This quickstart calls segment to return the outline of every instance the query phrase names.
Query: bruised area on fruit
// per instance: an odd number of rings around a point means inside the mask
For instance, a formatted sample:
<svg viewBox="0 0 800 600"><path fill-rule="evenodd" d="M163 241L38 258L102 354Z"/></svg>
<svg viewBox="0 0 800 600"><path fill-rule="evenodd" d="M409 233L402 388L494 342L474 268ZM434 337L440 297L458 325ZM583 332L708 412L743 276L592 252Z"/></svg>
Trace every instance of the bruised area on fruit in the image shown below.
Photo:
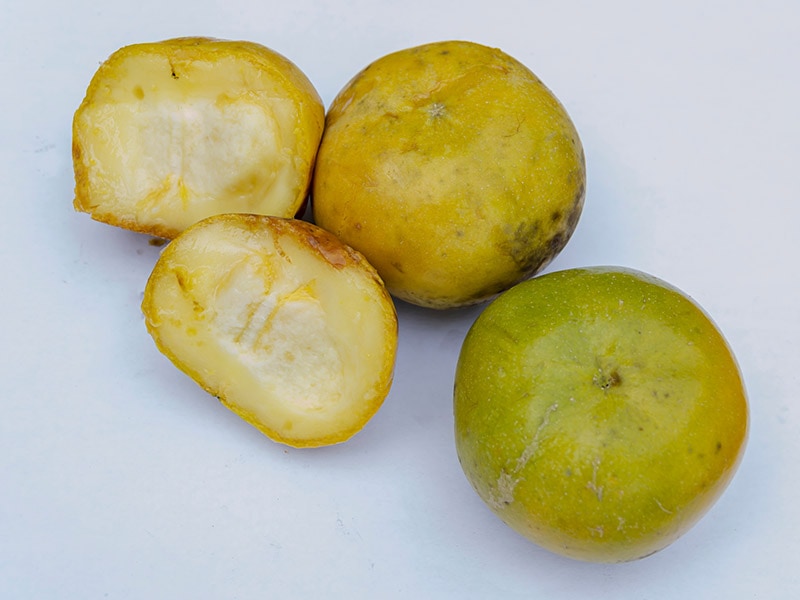
<svg viewBox="0 0 800 600"><path fill-rule="evenodd" d="M302 71L282 56L258 44L197 38L183 38L128 46L116 51L96 72L73 119L73 159L76 184L74 206L99 221L170 239L188 226L210 215L235 212L294 217L307 195L313 165L324 122L324 109L317 93Z"/></svg>
<svg viewBox="0 0 800 600"><path fill-rule="evenodd" d="M189 228L166 247L147 284L143 306L147 327L160 350L202 387L272 439L294 446L320 446L344 441L360 430L379 408L390 388L397 342L397 323L393 303L374 269L360 255L323 230L308 223L272 217L240 214L211 217Z"/></svg>
<svg viewBox="0 0 800 600"><path fill-rule="evenodd" d="M524 65L498 50L464 42L441 42L397 52L376 61L350 81L330 106L315 169L312 196L315 221L366 255L396 297L425 306L443 308L478 303L541 270L566 245L581 215L585 191L585 171L583 150L575 128L558 100Z"/></svg>
<svg viewBox="0 0 800 600"><path fill-rule="evenodd" d="M614 563L650 555L678 538L715 502L733 476L744 449L747 430L747 403L738 367L723 337L700 309L678 291L636 272L597 268L554 273L520 284L494 301L479 318L466 338L458 364L454 402L458 454L466 475L487 505L514 529L552 551L583 560Z"/></svg>
<svg viewBox="0 0 800 600"><path fill-rule="evenodd" d="M549 219L544 222L537 220L532 222L524 221L515 228L512 234L507 226L499 237L498 247L501 252L507 254L518 267L518 271L525 274L526 278L537 273L550 263L565 247L576 227L582 211L585 191L583 186L576 189L573 203L564 210L557 209L552 212ZM486 298L506 289L520 280L516 277L498 289L488 289L475 295Z"/></svg>

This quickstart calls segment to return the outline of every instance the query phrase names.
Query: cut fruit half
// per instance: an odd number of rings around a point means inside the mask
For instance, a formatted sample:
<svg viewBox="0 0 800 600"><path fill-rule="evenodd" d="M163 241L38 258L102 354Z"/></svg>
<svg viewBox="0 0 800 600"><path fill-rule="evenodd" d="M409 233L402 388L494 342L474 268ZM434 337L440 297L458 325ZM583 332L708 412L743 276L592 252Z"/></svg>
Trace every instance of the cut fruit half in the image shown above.
<svg viewBox="0 0 800 600"><path fill-rule="evenodd" d="M74 206L98 221L170 239L192 224L214 214L239 212L294 217L306 198L324 120L324 108L317 91L298 67L281 55L259 44L193 37L125 46L116 52L97 70L73 119L73 159L76 184Z"/></svg>
<svg viewBox="0 0 800 600"><path fill-rule="evenodd" d="M158 347L173 363L234 412L274 440L295 447L320 446L343 442L360 430L379 409L391 386L397 343L397 320L394 305L380 278L364 257L324 230L303 221L259 215L234 214L210 217L184 231L164 249L147 283L142 307L147 327Z"/></svg>

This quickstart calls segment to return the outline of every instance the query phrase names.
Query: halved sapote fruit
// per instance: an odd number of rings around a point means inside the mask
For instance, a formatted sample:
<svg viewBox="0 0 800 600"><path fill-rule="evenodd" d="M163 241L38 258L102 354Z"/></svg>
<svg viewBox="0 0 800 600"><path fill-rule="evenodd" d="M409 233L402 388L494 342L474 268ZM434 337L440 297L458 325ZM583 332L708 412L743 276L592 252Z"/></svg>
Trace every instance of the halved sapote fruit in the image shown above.
<svg viewBox="0 0 800 600"><path fill-rule="evenodd" d="M271 49L251 42L189 37L126 46L113 53L97 70L73 119L73 159L75 179L74 209L89 213L95 220L168 239L207 216L223 213L249 213L294 217L305 201L324 122L324 106L312 83L295 64Z"/></svg>
<svg viewBox="0 0 800 600"><path fill-rule="evenodd" d="M394 305L379 276L363 256L322 229L304 221L260 215L233 214L212 216L190 227L165 247L146 285L142 307L148 329L160 350L177 366L223 404L274 440L295 447L320 446L343 442L359 431L378 410L390 389L397 345L397 320Z"/></svg>

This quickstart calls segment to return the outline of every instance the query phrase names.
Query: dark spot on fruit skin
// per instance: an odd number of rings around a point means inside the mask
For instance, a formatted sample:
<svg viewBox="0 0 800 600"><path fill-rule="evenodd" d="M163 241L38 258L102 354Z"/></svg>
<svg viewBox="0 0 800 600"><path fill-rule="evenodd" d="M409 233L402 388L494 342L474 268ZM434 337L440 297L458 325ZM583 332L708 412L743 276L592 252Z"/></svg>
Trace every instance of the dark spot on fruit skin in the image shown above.
<svg viewBox="0 0 800 600"><path fill-rule="evenodd" d="M532 223L520 223L514 231L506 245L506 251L517 265L521 271L527 273L538 267L544 257L540 251L537 251L537 245L536 241L540 228L540 223L536 221Z"/></svg>
<svg viewBox="0 0 800 600"><path fill-rule="evenodd" d="M717 453L717 454L721 451L722 447L721 441L720 443L719 440L716 444L715 449L715 453Z"/></svg>
<svg viewBox="0 0 800 600"><path fill-rule="evenodd" d="M567 240L564 232L559 232L551 238L548 244L550 251L550 257L552 257L559 253L562 250L566 244Z"/></svg>
<svg viewBox="0 0 800 600"><path fill-rule="evenodd" d="M401 264L397 262L392 262L391 264L398 272L403 273L405 272Z"/></svg>
<svg viewBox="0 0 800 600"><path fill-rule="evenodd" d="M602 389L607 390L614 387L618 387L622 383L622 379L619 373L615 368L608 372L602 370L593 376L593 383Z"/></svg>
<svg viewBox="0 0 800 600"><path fill-rule="evenodd" d="M582 211L585 191L585 184L581 183L577 191L571 208L570 213L567 217L567 223L566 230L571 232L576 227Z"/></svg>
<svg viewBox="0 0 800 600"><path fill-rule="evenodd" d="M568 214L565 216L561 210L554 210L549 216L550 222L555 224L561 221L561 228L548 239L542 241L540 237L542 229L540 222L520 224L514 232L504 249L509 254L516 264L524 277L534 276L564 249L577 225L582 211L585 187L582 182L577 190Z"/></svg>
<svg viewBox="0 0 800 600"><path fill-rule="evenodd" d="M505 235L505 240L498 246L517 265L517 276L512 280L498 282L477 291L472 297L478 301L482 301L504 291L521 280L535 275L563 250L571 235L577 222L580 210L573 212L566 220L566 225L548 239L542 239L542 223L539 221L520 223L513 232Z"/></svg>

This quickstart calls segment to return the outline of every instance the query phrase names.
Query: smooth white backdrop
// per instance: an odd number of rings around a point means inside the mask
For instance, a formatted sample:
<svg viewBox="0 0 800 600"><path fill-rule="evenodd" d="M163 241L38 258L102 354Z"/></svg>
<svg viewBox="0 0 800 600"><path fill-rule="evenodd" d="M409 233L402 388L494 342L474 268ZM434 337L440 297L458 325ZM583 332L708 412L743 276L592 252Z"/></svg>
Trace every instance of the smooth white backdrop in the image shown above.
<svg viewBox="0 0 800 600"><path fill-rule="evenodd" d="M7 598L529 598L800 598L798 366L798 165L800 161L800 5L795 1L455 1L406 0L400 4L352 0L67 2L5 0L0 14L0 179L4 214L0 222L0 382L0 597ZM724 331L741 364L751 399L751 437L740 471L722 499L694 529L668 549L642 561L617 566L585 564L554 556L532 545L501 524L472 492L459 467L452 441L452 380L460 343L481 307L441 313L399 304L400 340L394 387L378 415L350 442L336 447L301 451L274 444L210 398L158 353L145 330L139 307L143 287L160 250L148 238L99 224L72 210L71 119L99 62L122 45L183 35L203 35L257 41L286 55L307 73L327 105L352 75L387 52L435 40L466 39L499 47L528 65L562 99L581 134L588 161L586 210L571 242L548 270L605 263L640 268L675 284L701 303Z"/></svg>

